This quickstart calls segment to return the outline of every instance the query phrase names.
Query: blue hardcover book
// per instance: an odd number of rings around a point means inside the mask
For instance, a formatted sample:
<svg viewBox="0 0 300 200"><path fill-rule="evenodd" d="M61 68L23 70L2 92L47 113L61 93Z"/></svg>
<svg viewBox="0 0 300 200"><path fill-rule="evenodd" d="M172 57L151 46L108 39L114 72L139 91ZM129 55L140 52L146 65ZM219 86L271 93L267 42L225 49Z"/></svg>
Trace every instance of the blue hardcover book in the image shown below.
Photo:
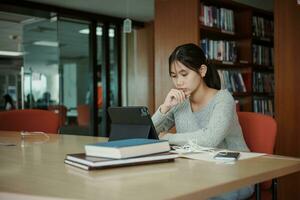
<svg viewBox="0 0 300 200"><path fill-rule="evenodd" d="M118 159L143 156L153 154L164 152L166 152L170 150L170 146L168 142L169 141L161 140L160 140L136 138L137 139L129 139L98 143L85 145L85 149L86 155L91 156L111 158Z"/></svg>

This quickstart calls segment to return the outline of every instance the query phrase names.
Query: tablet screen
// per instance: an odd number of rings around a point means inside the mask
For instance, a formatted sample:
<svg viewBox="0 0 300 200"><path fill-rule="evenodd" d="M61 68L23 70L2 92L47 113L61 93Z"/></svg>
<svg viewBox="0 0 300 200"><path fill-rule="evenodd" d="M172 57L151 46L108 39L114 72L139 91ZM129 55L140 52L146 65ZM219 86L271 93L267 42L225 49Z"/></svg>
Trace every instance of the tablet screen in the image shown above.
<svg viewBox="0 0 300 200"><path fill-rule="evenodd" d="M148 111L147 107L141 106L131 106L127 107L108 107L108 113L111 120L111 130L109 140L115 140L135 138L139 138L158 139L158 136L155 129L150 115Z"/></svg>

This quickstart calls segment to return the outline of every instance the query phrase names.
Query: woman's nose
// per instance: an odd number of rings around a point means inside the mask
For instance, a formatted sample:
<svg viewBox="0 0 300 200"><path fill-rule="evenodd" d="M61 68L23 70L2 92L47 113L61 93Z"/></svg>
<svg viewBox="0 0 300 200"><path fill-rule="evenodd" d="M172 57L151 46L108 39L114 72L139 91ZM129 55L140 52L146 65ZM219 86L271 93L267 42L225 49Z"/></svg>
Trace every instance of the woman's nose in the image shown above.
<svg viewBox="0 0 300 200"><path fill-rule="evenodd" d="M177 86L181 86L183 83L183 82L180 78L176 80L178 81L176 82Z"/></svg>

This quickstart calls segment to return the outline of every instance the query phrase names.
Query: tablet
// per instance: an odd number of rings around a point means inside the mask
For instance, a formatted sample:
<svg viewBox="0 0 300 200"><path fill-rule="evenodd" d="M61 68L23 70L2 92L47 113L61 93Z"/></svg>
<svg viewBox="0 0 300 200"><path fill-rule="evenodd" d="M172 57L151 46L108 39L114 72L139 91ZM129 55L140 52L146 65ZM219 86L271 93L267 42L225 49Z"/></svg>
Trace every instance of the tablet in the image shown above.
<svg viewBox="0 0 300 200"><path fill-rule="evenodd" d="M109 141L125 139L138 138L159 139L157 133L155 129L150 115L147 107L143 106L131 106L127 107L108 107L108 113L111 120L111 130L109 138Z"/></svg>

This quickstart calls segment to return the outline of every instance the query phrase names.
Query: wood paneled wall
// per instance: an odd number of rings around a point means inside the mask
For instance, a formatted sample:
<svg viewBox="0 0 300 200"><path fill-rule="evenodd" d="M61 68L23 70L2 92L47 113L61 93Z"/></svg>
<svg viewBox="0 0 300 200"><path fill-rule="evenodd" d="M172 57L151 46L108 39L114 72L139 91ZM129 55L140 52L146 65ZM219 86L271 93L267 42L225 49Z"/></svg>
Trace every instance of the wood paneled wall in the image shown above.
<svg viewBox="0 0 300 200"><path fill-rule="evenodd" d="M278 125L278 133L276 149L277 154L300 157L300 95L300 86L299 82L300 78L300 16L300 5L297 5L297 0L275 0L274 14L275 26L275 37L274 41L275 55L275 108L276 118ZM300 173L298 173L279 179L279 199L300 199Z"/></svg>
<svg viewBox="0 0 300 200"><path fill-rule="evenodd" d="M177 46L186 43L192 43L199 44L199 21L199 0L155 0L155 11L154 34L155 44L154 42L155 68L155 78L154 82L155 86L155 108L157 109L159 105L163 103L165 97L168 92L172 87L172 83L168 71L168 58L171 53L175 48Z"/></svg>
<svg viewBox="0 0 300 200"><path fill-rule="evenodd" d="M154 35L154 23L148 23L142 28L137 29L134 34L131 34L128 40L128 105L135 106L139 105L148 107L151 114L154 112L154 84L153 86L154 78L154 53L153 55L154 47L154 41L153 37Z"/></svg>

